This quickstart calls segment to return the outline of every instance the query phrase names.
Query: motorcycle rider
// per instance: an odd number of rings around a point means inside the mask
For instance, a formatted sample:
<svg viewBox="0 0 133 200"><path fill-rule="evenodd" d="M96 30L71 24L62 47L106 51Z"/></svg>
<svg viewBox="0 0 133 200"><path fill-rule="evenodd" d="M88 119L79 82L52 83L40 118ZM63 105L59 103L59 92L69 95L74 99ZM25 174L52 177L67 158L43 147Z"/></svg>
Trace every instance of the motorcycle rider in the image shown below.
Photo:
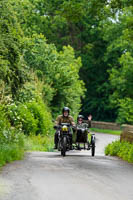
<svg viewBox="0 0 133 200"><path fill-rule="evenodd" d="M72 116L68 115L70 114L70 109L68 107L64 107L62 110L62 115L59 115L57 118L55 122L55 126L61 125L61 123L68 123L73 126L75 126L74 120ZM54 142L55 144L54 149L57 149L58 139L58 131L57 129L55 133ZM70 137L71 141L71 147L72 145L72 133L70 133L71 135L71 139Z"/></svg>

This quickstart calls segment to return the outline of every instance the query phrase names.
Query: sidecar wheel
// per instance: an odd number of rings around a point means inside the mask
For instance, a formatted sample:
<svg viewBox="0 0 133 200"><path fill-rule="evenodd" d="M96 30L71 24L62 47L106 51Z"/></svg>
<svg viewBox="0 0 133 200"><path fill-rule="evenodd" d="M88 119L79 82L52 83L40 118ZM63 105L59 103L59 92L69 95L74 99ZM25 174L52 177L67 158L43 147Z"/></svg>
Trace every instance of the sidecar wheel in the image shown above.
<svg viewBox="0 0 133 200"><path fill-rule="evenodd" d="M95 156L95 136L93 135L91 139L91 155L94 156Z"/></svg>
<svg viewBox="0 0 133 200"><path fill-rule="evenodd" d="M91 150L91 154L94 158L95 154L95 146L96 145L92 146Z"/></svg>

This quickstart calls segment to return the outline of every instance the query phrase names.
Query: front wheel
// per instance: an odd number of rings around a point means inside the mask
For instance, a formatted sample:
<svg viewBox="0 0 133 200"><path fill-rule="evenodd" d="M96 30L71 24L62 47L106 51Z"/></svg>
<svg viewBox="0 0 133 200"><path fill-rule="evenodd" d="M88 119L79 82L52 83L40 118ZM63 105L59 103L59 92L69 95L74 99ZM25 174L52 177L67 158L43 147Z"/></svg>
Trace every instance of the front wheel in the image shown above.
<svg viewBox="0 0 133 200"><path fill-rule="evenodd" d="M67 138L65 137L64 136L62 142L61 155L64 157L66 154L67 142Z"/></svg>
<svg viewBox="0 0 133 200"><path fill-rule="evenodd" d="M96 136L92 135L91 140L91 155L94 156L95 156L95 137Z"/></svg>

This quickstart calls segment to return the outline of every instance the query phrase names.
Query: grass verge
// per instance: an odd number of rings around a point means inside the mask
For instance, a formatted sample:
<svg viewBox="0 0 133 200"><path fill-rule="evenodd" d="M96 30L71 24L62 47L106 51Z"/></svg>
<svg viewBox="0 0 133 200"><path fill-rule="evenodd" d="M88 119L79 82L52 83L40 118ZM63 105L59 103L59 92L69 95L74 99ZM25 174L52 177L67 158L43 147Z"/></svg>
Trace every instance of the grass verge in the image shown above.
<svg viewBox="0 0 133 200"><path fill-rule="evenodd" d="M105 150L105 155L116 156L117 156L128 162L133 163L133 144L131 144L127 142L120 142L119 140L114 142L113 142L106 147Z"/></svg>
<svg viewBox="0 0 133 200"><path fill-rule="evenodd" d="M48 152L53 151L53 145L54 147L53 140L53 136L45 136L37 135L39 136L32 135L30 136L23 136L23 139L20 139L22 140L16 143L0 144L0 167L4 166L7 163L17 160L21 160L23 158L25 150L26 151L46 151Z"/></svg>
<svg viewBox="0 0 133 200"><path fill-rule="evenodd" d="M94 128L90 128L90 132L91 131L99 133L103 133L115 135L120 135L121 134L121 130L116 130L102 129Z"/></svg>
<svg viewBox="0 0 133 200"><path fill-rule="evenodd" d="M13 161L22 159L24 155L24 136L21 132L17 133L13 131L6 131L6 130L2 133L5 133L1 136L0 141L0 167L4 166L5 164Z"/></svg>
<svg viewBox="0 0 133 200"><path fill-rule="evenodd" d="M45 136L37 135L39 136L32 135L30 136L26 136L24 140L25 151L43 151L52 152L53 150L53 145L54 147L53 140L53 136Z"/></svg>
<svg viewBox="0 0 133 200"><path fill-rule="evenodd" d="M0 167L4 166L5 164L13 161L22 159L24 154L24 150L23 146L19 146L18 144L2 144L4 145L0 145Z"/></svg>

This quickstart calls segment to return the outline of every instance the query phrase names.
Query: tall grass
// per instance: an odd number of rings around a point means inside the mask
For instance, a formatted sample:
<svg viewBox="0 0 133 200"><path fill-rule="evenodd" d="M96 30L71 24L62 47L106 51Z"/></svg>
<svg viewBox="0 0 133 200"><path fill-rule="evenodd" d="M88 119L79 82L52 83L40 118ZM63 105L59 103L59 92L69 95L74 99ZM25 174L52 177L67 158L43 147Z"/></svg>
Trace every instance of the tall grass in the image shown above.
<svg viewBox="0 0 133 200"><path fill-rule="evenodd" d="M7 135L5 135L5 138L1 139L0 142L0 167L6 164L7 163L11 162L15 160L19 160L23 158L24 152L24 137L22 133L16 133L16 135L14 131L9 131L5 133L9 133L8 134L7 140L5 139Z"/></svg>
<svg viewBox="0 0 133 200"><path fill-rule="evenodd" d="M35 136L36 135L32 135L28 136L23 136L23 140L22 138L17 141L17 143L8 143L0 144L0 167L4 166L5 164L13 161L22 159L25 151L45 151L49 152L53 151L54 142L53 135L47 136L43 136L39 135Z"/></svg>
<svg viewBox="0 0 133 200"><path fill-rule="evenodd" d="M31 136L26 136L24 140L25 151L45 151L49 152L53 151L54 142L53 135L45 136L40 135L34 136L36 135L29 135Z"/></svg>
<svg viewBox="0 0 133 200"><path fill-rule="evenodd" d="M19 146L18 144L3 144L5 145L0 145L0 167L4 166L5 164L11 162L15 160L19 160L23 158L24 152L24 148Z"/></svg>

